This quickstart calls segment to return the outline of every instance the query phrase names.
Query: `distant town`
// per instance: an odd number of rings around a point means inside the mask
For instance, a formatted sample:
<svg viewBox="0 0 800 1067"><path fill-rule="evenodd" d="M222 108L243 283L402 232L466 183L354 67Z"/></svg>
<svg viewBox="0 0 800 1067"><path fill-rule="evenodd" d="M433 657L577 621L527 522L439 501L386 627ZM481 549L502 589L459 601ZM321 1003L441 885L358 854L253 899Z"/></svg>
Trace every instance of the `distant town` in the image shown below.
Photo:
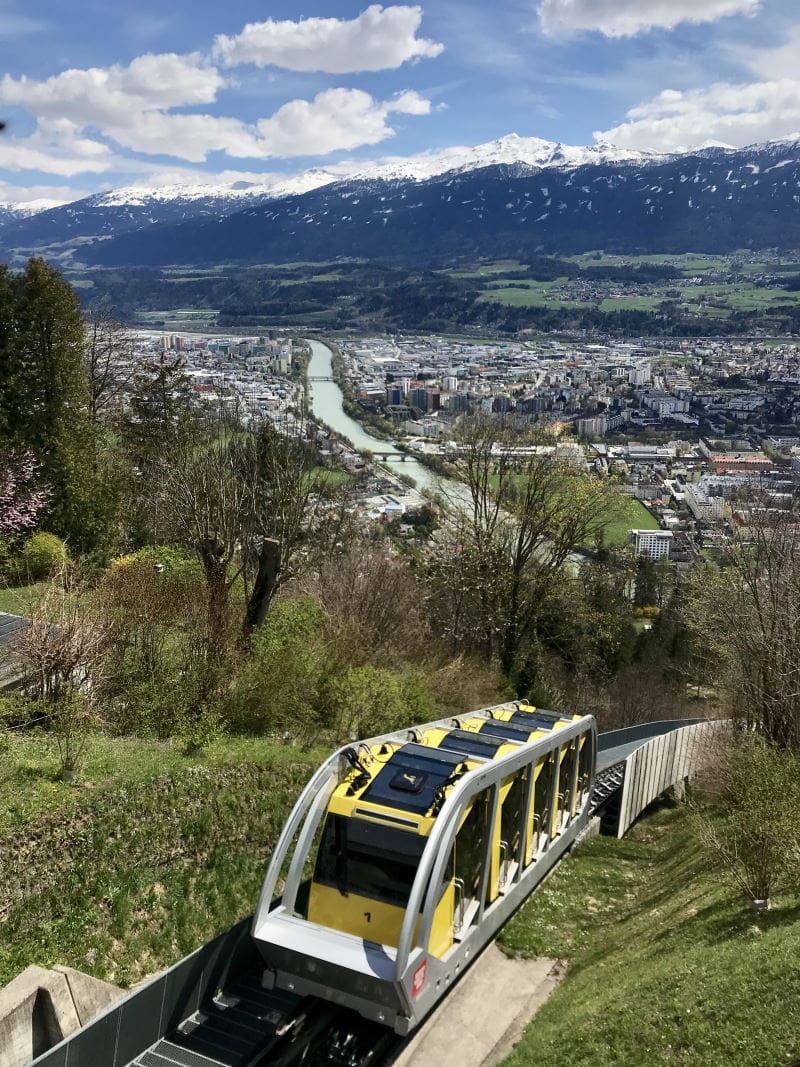
<svg viewBox="0 0 800 1067"><path fill-rule="evenodd" d="M360 476L352 482L353 503L369 520L396 518L424 503L402 464L381 462L402 452L438 470L458 456L457 425L463 415L480 413L518 430L540 427L553 436L553 446L575 463L615 479L631 500L627 539L636 554L687 564L700 554L720 550L736 527L741 530L749 520L752 503L743 503L743 490L758 487L763 507L782 509L800 482L800 408L795 395L800 376L800 353L796 345L724 341L637 342L575 345L547 339L514 343L470 343L438 336L370 337L340 343L334 366L348 412L380 436L372 455L314 416L308 393L306 344L274 331L247 337L203 334L177 335L140 331L135 334L136 359L151 359L161 353L180 354L186 387L201 399L236 402L246 421L269 420L285 433L315 435L323 456L337 466Z"/></svg>

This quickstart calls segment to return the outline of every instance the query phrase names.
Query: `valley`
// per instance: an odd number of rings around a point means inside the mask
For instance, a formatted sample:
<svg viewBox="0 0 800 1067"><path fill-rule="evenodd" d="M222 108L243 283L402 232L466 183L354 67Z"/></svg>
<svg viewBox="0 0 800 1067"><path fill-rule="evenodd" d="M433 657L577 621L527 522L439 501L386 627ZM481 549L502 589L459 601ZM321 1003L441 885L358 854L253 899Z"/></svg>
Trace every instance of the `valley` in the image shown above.
<svg viewBox="0 0 800 1067"><path fill-rule="evenodd" d="M252 328L266 321L285 328L318 328L345 336L365 331L429 330L482 338L487 331L508 335L550 331L567 335L727 336L738 334L761 336L792 334L800 327L800 255L742 251L727 255L621 256L598 251L576 256L494 260L476 257L434 269L414 268L350 259L333 262L118 270L98 268L67 272L85 304L102 304L132 325L172 330Z"/></svg>

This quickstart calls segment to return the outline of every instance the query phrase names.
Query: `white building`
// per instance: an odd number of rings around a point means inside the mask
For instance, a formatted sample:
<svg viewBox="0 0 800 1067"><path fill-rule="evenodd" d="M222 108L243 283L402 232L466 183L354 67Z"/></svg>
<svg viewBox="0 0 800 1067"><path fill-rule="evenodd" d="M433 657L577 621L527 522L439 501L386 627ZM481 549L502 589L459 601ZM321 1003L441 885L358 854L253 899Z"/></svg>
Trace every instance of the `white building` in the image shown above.
<svg viewBox="0 0 800 1067"><path fill-rule="evenodd" d="M672 531L664 530L656 530L634 529L629 532L629 541L633 546L637 555L646 555L655 560L669 556L673 535Z"/></svg>
<svg viewBox="0 0 800 1067"><path fill-rule="evenodd" d="M695 484L689 483L684 488L685 502L693 515L696 519L711 522L722 521L725 516L725 499L721 496L710 493L707 485L702 483Z"/></svg>
<svg viewBox="0 0 800 1067"><path fill-rule="evenodd" d="M651 368L649 362L629 369L628 378L630 384L636 386L648 385L651 381Z"/></svg>

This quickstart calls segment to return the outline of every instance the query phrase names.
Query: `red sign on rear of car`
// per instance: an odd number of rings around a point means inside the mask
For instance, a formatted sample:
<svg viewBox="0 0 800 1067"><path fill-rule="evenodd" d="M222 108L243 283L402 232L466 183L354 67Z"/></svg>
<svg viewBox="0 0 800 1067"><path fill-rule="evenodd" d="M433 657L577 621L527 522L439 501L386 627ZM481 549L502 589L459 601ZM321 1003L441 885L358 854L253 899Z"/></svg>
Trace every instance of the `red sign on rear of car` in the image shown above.
<svg viewBox="0 0 800 1067"><path fill-rule="evenodd" d="M412 990L411 988L412 999L415 999L423 987L426 978L427 964L427 959L424 959L414 973L412 983Z"/></svg>

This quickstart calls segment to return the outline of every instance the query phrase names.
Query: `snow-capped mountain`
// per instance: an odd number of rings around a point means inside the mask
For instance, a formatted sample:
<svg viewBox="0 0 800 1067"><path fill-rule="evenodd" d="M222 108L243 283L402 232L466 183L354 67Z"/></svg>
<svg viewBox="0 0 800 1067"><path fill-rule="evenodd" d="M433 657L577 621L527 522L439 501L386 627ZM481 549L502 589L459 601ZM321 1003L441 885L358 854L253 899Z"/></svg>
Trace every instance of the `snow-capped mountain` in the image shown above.
<svg viewBox="0 0 800 1067"><path fill-rule="evenodd" d="M660 154L630 150L603 143L580 148L512 134L473 148L461 147L369 164L342 164L292 175L269 174L258 181L210 185L175 184L158 189L132 187L99 194L1 226L0 249L14 260L36 251L67 263L145 264L331 258L340 255L418 257L494 251L560 251L618 247L642 252L737 247L800 247L800 141L780 141L738 149L711 144L687 153Z"/></svg>
<svg viewBox="0 0 800 1067"><path fill-rule="evenodd" d="M230 199L242 207L242 202L277 198L304 193L341 180L407 180L424 181L452 171L462 172L500 164L524 164L535 168L574 166L605 162L641 162L659 157L655 154L624 149L602 142L586 147L570 146L533 137L523 137L513 133L474 147L458 146L408 157L391 157L371 163L346 162L331 168L314 168L294 174L268 174L258 181L235 181L228 183L174 183L154 188L150 186L129 186L103 193L91 198L95 206L115 207L128 206L139 207L177 201L193 202Z"/></svg>

